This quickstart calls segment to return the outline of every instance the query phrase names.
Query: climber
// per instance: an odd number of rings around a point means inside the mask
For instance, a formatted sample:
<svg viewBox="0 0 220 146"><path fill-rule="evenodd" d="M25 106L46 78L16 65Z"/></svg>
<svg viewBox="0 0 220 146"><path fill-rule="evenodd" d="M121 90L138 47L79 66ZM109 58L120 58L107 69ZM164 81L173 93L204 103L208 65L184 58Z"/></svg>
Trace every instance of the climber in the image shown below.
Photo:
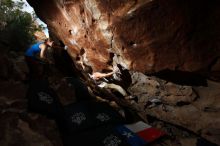
<svg viewBox="0 0 220 146"><path fill-rule="evenodd" d="M45 57L45 51L49 48L47 47L52 47L53 43L53 41L52 41L48 38L47 40L46 38L44 42L40 42L33 45L25 52L25 57L29 70L29 76L31 77L35 77L41 73L42 73L42 67L40 67L40 62L43 61L47 61L47 59ZM37 56L37 55L39 54L40 58L39 60Z"/></svg>

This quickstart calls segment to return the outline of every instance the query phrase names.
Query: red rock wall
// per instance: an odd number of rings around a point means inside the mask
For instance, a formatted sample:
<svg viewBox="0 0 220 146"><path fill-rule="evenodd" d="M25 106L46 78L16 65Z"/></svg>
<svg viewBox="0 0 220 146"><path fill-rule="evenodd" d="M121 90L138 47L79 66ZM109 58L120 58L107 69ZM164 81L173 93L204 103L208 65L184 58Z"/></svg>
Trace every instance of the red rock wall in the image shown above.
<svg viewBox="0 0 220 146"><path fill-rule="evenodd" d="M56 34L59 39L63 41L65 45L69 47L68 51L71 55L73 59L92 67L93 71L101 71L105 69L112 69L112 52L115 56L113 62L119 63L127 69L139 71L146 73L151 73L160 71L165 69L209 73L211 69L216 76L220 70L219 62L220 50L220 1L216 0L209 1L201 0L123 0L37 0L27 0L34 8L39 17L48 24L50 31Z"/></svg>

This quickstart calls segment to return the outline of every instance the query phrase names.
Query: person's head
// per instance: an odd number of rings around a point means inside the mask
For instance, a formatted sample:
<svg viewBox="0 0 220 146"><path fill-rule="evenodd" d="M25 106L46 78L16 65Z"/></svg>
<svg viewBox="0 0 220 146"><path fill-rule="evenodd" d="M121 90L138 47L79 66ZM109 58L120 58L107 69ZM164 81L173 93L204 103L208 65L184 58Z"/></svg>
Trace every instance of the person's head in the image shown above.
<svg viewBox="0 0 220 146"><path fill-rule="evenodd" d="M45 39L44 43L48 46L52 47L52 46L54 42L54 40L53 42L50 38L46 38L48 39Z"/></svg>
<svg viewBox="0 0 220 146"><path fill-rule="evenodd" d="M41 42L45 40L46 38L47 40L47 38L44 32L39 31L35 31L37 32L34 32L34 37L37 41Z"/></svg>

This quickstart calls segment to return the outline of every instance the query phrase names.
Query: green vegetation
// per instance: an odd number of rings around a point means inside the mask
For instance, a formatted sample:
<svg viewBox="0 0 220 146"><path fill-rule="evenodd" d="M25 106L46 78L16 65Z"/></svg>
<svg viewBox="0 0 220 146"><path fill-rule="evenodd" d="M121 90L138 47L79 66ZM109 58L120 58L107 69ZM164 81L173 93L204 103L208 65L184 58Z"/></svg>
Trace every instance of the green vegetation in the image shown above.
<svg viewBox="0 0 220 146"><path fill-rule="evenodd" d="M24 4L22 1L16 2L11 1L13 0L0 0L0 46L4 46L5 51L13 50L14 51L21 51L26 50L28 46L32 43L33 43L34 39L33 33L37 30L43 30L42 26L40 26L36 25L35 20L36 20L36 16L27 12L22 12L22 8ZM3 51L1 47L0 49Z"/></svg>

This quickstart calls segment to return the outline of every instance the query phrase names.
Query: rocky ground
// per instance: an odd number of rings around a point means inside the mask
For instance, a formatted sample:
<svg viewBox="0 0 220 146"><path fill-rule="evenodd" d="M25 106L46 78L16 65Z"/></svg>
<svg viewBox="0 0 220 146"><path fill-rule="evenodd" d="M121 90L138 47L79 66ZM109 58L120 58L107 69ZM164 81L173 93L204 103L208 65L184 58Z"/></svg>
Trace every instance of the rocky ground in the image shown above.
<svg viewBox="0 0 220 146"><path fill-rule="evenodd" d="M220 103L219 99L220 93L220 86L218 82L208 81L208 86L182 86L153 77L146 76L140 73L134 72L130 72L131 76L131 84L126 90L127 96L123 99L117 89L113 89L107 88L106 90L111 91L113 95L118 95L118 97L121 101L125 101L127 108L132 109L133 115L138 114L144 120L153 126L163 130L167 132L167 136L162 139L155 142L151 146L183 146L187 145L192 146L202 146L202 143L208 145L207 140L213 143L219 144L219 125L219 113ZM0 93L0 124L1 128L0 139L0 145L5 146L62 146L62 141L61 141L58 129L54 121L44 116L27 111L27 100L25 97L27 91L28 85L25 79L25 75L27 72L27 68L24 61L24 57L12 53L6 57L1 57L1 62L2 68L1 72ZM51 86L57 93L60 98L62 104L65 105L75 101L75 91L72 85L67 82L67 78L63 77L57 72L53 72L49 78ZM101 100L105 99L106 102L113 101L103 94Z"/></svg>
<svg viewBox="0 0 220 146"><path fill-rule="evenodd" d="M0 145L5 146L62 146L58 130L54 121L47 118L47 117L38 114L27 112L27 99L25 98L27 89L27 85L21 82L9 81L2 81L0 87L0 112L1 116L0 121L1 128Z"/></svg>
<svg viewBox="0 0 220 146"><path fill-rule="evenodd" d="M195 146L200 146L200 143L206 143L205 139L213 143L220 144L219 138L220 130L220 121L219 116L220 102L219 98L220 94L220 84L216 82L208 80L207 86L192 86L180 85L157 78L153 76L147 76L141 73L135 72L129 72L131 78L126 80L130 82L129 86L127 86L118 82L117 87L112 89L111 86L99 88L99 89L109 91L119 99L119 100L124 101L134 114L138 113L141 118L153 126L166 131L168 135L162 139L151 144L157 146L182 146L186 145ZM60 138L59 132L54 121L47 118L47 117L27 111L27 100L25 97L27 91L28 85L26 81L27 68L25 64L24 59L21 55L12 52L6 55L1 55L0 59L1 67L2 68L0 74L1 78L0 87L0 122L1 128L0 141L0 145L5 146L40 146L62 146L62 142ZM75 101L75 91L73 86L67 82L67 78L63 76L53 68L49 78L51 86L57 93L60 98L61 103L64 105ZM103 94L98 94L108 102L113 100ZM101 80L94 84L99 85L106 81ZM125 96L121 95L125 88Z"/></svg>
<svg viewBox="0 0 220 146"><path fill-rule="evenodd" d="M42 146L63 146L60 138L59 132L54 121L47 118L47 117L37 114L33 113L29 113L26 108L27 108L27 99L25 98L25 94L27 89L27 85L17 82L10 82L1 82L0 90L1 96L0 95L1 105L0 104L1 112L0 121L1 129L0 144L3 146ZM169 124L156 118L151 116L147 116L146 118L151 125L167 132L168 136L152 144L152 146L183 146L187 145L192 146L197 146L201 141L204 142L198 135L188 131L184 128L174 125ZM62 96L60 92L60 96L64 97L63 103L72 102L68 98L70 97L63 95ZM215 127L211 129L210 135L212 134L211 132L218 132L213 130ZM191 118L190 112L188 118ZM72 92L65 92L65 94ZM210 112L216 112L211 110ZM173 124L178 124L177 122ZM68 90L68 88L65 89Z"/></svg>
<svg viewBox="0 0 220 146"><path fill-rule="evenodd" d="M204 139L216 144L220 144L219 138L220 130L219 108L220 102L219 103L220 89L220 84L216 82L208 80L207 82L207 86L194 86L180 85L160 79L156 77L152 76L147 76L141 73L135 72L130 72L131 78L131 83L128 88L124 88L127 95L122 99L116 100L120 104L126 108L132 109L133 112L137 113L142 119L151 124L157 127L166 131L169 136L160 142L156 142L156 146L159 143L164 146L169 145L198 145L202 145L199 143L203 143L207 144ZM114 94L119 97L123 96L122 88L118 85L117 88L112 88L112 84L108 84L107 89Z"/></svg>
<svg viewBox="0 0 220 146"><path fill-rule="evenodd" d="M26 94L28 86L27 82L25 82L26 72L27 74L27 68L23 57L15 54L12 51L11 54L6 54L8 55L3 57L1 53L0 62L1 66L0 79L1 77L0 84L0 125L1 129L0 136L0 145L3 146L62 146L62 142L61 142L58 130L54 121L47 118L47 117L38 114L27 112L27 103Z"/></svg>
<svg viewBox="0 0 220 146"><path fill-rule="evenodd" d="M138 97L137 103L134 103L137 107L142 113L156 117L162 120L185 128L196 133L209 140L216 144L220 144L219 138L220 130L220 121L219 114L220 99L219 101L220 93L220 84L212 81L208 81L206 87L202 86L186 86L178 85L173 83L158 79L150 77L145 76L139 73L134 73L132 77L132 84L129 90L133 95Z"/></svg>

